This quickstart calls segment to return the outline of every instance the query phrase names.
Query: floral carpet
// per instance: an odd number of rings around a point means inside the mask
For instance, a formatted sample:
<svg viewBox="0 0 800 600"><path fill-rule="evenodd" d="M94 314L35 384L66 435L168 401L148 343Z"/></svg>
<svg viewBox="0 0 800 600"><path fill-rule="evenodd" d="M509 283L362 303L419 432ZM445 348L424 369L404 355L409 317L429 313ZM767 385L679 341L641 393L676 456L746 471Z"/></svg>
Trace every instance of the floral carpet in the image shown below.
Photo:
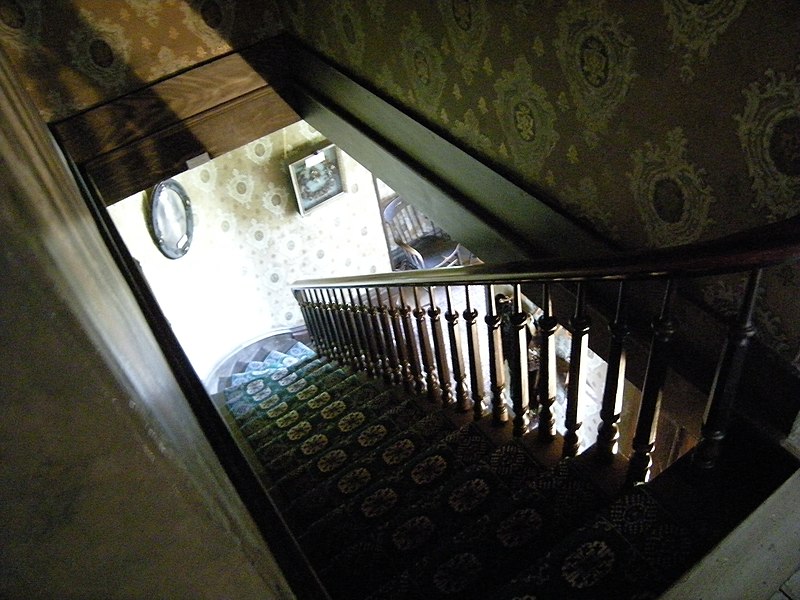
<svg viewBox="0 0 800 600"><path fill-rule="evenodd" d="M459 426L447 411L322 357L299 342L283 353L274 351L232 376L225 392L225 406L263 468L268 488L295 537L332 597L346 599L433 598L484 599L655 598L696 559L708 543L674 518L645 484L612 499L591 483L585 465L573 458L546 469L536 461L523 441L494 442L474 423Z"/></svg>

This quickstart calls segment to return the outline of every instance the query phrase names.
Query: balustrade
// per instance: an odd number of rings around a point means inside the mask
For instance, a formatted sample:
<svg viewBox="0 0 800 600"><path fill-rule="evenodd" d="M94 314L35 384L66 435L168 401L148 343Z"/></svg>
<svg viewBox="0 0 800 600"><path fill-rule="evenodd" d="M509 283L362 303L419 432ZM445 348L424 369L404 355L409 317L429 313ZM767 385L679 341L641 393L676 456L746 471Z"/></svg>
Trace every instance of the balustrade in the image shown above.
<svg viewBox="0 0 800 600"><path fill-rule="evenodd" d="M678 279L691 276L746 271L750 274L739 312L722 349L693 462L698 469L711 469L717 462L728 427L749 343L755 332L753 317L762 267L800 256L800 240L792 228L782 227L731 243L705 243L680 252L669 249L608 261L589 261L582 267L559 261L541 261L539 270L482 266L301 283L294 292L312 341L322 353L393 385L402 385L409 392L426 395L431 403L472 414L474 421L483 418L486 407L491 411L491 423L521 437L531 428L530 417L536 415L537 438L545 444L563 432L563 456L575 456L584 440L596 434L595 457L607 462L619 452L630 454L626 483L633 485L648 480L655 448L662 392L670 365L671 347L676 329L671 308ZM636 281L656 278L666 281L652 332L631 448L618 448L631 329L629 316L630 288ZM605 353L607 364L597 431L587 431L582 416L586 378L585 369L591 332L587 309L587 285L616 285L616 298L608 324L610 336ZM562 319L554 312L553 285L568 289L574 281L574 311ZM522 283L541 284L542 295L535 322L524 308ZM570 333L569 352L560 359L569 369L557 369L556 340L563 330ZM561 403L558 379L566 375L563 422L556 422L556 403ZM476 285L483 287L483 305L474 302ZM536 366L528 364L530 345L536 349ZM510 295L499 294L500 285L511 284Z"/></svg>

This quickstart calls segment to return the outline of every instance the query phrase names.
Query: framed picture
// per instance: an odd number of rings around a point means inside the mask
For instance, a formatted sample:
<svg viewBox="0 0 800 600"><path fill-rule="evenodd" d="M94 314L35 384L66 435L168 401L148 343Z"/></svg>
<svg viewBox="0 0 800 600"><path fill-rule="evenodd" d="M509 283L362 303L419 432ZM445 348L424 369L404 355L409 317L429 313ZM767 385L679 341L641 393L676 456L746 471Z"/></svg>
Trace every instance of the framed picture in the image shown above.
<svg viewBox="0 0 800 600"><path fill-rule="evenodd" d="M336 145L329 145L296 162L289 164L290 174L300 213L304 215L325 202L342 194L344 189Z"/></svg>

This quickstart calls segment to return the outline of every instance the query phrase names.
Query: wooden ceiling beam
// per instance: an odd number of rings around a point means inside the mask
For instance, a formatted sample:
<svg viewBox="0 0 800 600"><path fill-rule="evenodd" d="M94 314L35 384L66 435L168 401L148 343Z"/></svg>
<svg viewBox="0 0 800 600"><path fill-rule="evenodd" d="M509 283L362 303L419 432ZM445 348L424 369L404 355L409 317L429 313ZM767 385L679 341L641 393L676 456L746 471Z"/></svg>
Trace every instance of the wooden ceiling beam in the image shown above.
<svg viewBox="0 0 800 600"><path fill-rule="evenodd" d="M62 148L108 205L186 170L186 160L205 153L213 158L298 121L300 117L281 97L270 82L272 71L270 60L274 53L271 42L264 42L248 49L221 57L58 122L51 124L51 129Z"/></svg>

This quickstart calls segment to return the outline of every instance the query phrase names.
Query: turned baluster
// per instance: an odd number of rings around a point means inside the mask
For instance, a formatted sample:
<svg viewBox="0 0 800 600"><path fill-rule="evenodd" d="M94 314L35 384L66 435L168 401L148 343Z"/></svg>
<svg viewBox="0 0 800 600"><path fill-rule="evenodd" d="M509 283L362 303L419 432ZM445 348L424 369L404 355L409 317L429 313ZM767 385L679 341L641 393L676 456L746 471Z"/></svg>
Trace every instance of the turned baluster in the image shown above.
<svg viewBox="0 0 800 600"><path fill-rule="evenodd" d="M458 412L468 412L472 407L469 391L466 385L466 376L462 345L461 332L459 326L459 314L457 310L453 310L449 286L445 286L447 309L444 316L447 324L453 375L456 405Z"/></svg>
<svg viewBox="0 0 800 600"><path fill-rule="evenodd" d="M513 426L513 436L520 437L526 433L528 422L527 414L529 407L528 362L528 344L527 325L530 317L523 309L521 288L520 284L515 284L513 295L510 318L509 370L512 378L511 393L511 400L514 413Z"/></svg>
<svg viewBox="0 0 800 600"><path fill-rule="evenodd" d="M428 400L434 403L439 403L441 398L441 390L434 362L433 352L426 318L426 314L421 304L417 287L413 288L415 303L413 314L417 322L417 326L422 362L425 373L427 393Z"/></svg>
<svg viewBox="0 0 800 600"><path fill-rule="evenodd" d="M428 288L430 304L428 312L430 323L433 342L434 357L439 378L439 383L441 390L441 402L444 407L453 402L453 391L447 358L440 316L441 312L434 299L434 286Z"/></svg>
<svg viewBox="0 0 800 600"><path fill-rule="evenodd" d="M409 368L409 374L411 378L413 389L416 393L422 393L426 390L425 375L421 365L418 341L414 331L413 324L412 311L411 307L405 299L401 288L398 288L400 297L400 307L399 309L403 326L403 337L406 343L406 354L408 358Z"/></svg>
<svg viewBox="0 0 800 600"><path fill-rule="evenodd" d="M662 390L665 382L670 360L670 348L675 329L670 316L670 307L674 289L674 282L669 279L665 289L660 314L653 324L653 333L641 396L641 401L633 443L633 452L628 469L627 482L628 486L647 481L652 464L652 454L654 450Z"/></svg>
<svg viewBox="0 0 800 600"><path fill-rule="evenodd" d="M338 341L339 350L342 362L346 364L351 364L353 359L353 354L350 348L350 341L347 334L347 325L344 321L344 312L342 309L342 305L337 302L335 289L328 289L328 305L330 308Z"/></svg>
<svg viewBox="0 0 800 600"><path fill-rule="evenodd" d="M693 466L700 469L710 469L714 467L719 457L726 434L750 342L756 331L753 321L753 316L761 274L761 268L750 272L744 297L737 316L730 329L719 360L706 407L700 441L693 456Z"/></svg>
<svg viewBox="0 0 800 600"><path fill-rule="evenodd" d="M601 422L598 428L598 433L596 445L596 456L599 460L607 462L612 459L618 448L619 432L618 423L621 413L626 367L626 342L630 332L626 322L624 282L619 282L614 320L609 325L610 337L607 366L607 372L600 414Z"/></svg>
<svg viewBox="0 0 800 600"><path fill-rule="evenodd" d="M555 342L554 334L558 326L557 320L552 314L552 306L550 296L550 283L543 284L542 314L537 321L537 330L539 337L540 367L538 385L539 419L538 417L538 438L543 441L549 441L554 439L556 431L553 407L557 394L557 380Z"/></svg>
<svg viewBox="0 0 800 600"><path fill-rule="evenodd" d="M361 346L353 314L352 306L347 303L343 289L339 289L340 302L337 304L340 308L341 318L342 323L346 336L350 353L350 365L354 370L358 370L362 368L362 353Z"/></svg>
<svg viewBox="0 0 800 600"><path fill-rule="evenodd" d="M362 330L364 333L366 356L366 371L369 376L374 377L378 375L377 367L379 358L375 334L373 330L368 308L364 303L360 288L356 288L356 297L358 298L357 315L361 323Z"/></svg>
<svg viewBox="0 0 800 600"><path fill-rule="evenodd" d="M373 305L370 288L365 289L368 305L368 309L373 337L375 341L377 351L376 370L376 375L382 376L385 381L389 382L391 377L391 369L388 362L388 352L386 348L386 342L384 338L378 306Z"/></svg>
<svg viewBox="0 0 800 600"><path fill-rule="evenodd" d="M336 313L332 305L330 298L330 290L326 289L320 289L320 295L322 299L327 320L328 320L331 337L331 343L332 353L335 359L340 361L344 359L344 350L336 317Z"/></svg>
<svg viewBox="0 0 800 600"><path fill-rule="evenodd" d="M579 420L580 403L583 398L586 379L585 375L584 364L588 348L588 333L591 325L585 314L585 286L581 283L577 283L575 311L569 322L569 329L571 337L569 376L567 391L567 403L565 419L565 429L563 455L569 457L577 455L580 444L578 431L582 424Z"/></svg>
<svg viewBox="0 0 800 600"><path fill-rule="evenodd" d="M410 393L413 388L413 376L411 372L408 355L408 349L404 335L400 310L398 306L394 301L391 294L391 290L388 286L386 289L387 294L388 310L395 342L395 349L397 357L397 369L393 377L397 379L396 383L402 382L405 390ZM398 294L400 294L399 287Z"/></svg>
<svg viewBox="0 0 800 600"><path fill-rule="evenodd" d="M402 381L402 373L398 355L398 342L393 338L390 310L391 299L387 290L387 299L385 304L380 299L380 290L376 289L378 296L380 320L384 337L387 360L386 365L389 369L384 372L384 380L388 383L396 385Z"/></svg>
<svg viewBox="0 0 800 600"><path fill-rule="evenodd" d="M293 296L294 296L300 310L303 320L306 325L306 331L313 344L315 340L314 327L309 314L307 305L303 294L304 294L303 290L292 290Z"/></svg>
<svg viewBox="0 0 800 600"><path fill-rule="evenodd" d="M475 421L479 419L483 416L483 406L484 386L482 362L480 355L479 334L477 323L478 311L471 307L469 291L469 286L465 285L466 308L463 313L466 330L467 347L470 375L470 387L472 391L473 413Z"/></svg>
<svg viewBox="0 0 800 600"><path fill-rule="evenodd" d="M356 368L363 371L367 371L367 355L369 354L366 337L360 316L359 309L354 300L352 288L347 288L349 303L347 304L348 318L357 346L357 364ZM345 291L342 291L343 296Z"/></svg>
<svg viewBox="0 0 800 600"><path fill-rule="evenodd" d="M325 353L325 335L321 320L321 315L316 302L312 296L312 290L303 290L303 296L305 300L306 306L313 332L312 336L316 347L320 353Z"/></svg>
<svg viewBox="0 0 800 600"><path fill-rule="evenodd" d="M498 426L503 426L508 420L508 414L506 405L505 390L506 385L502 336L501 329L501 317L494 308L494 285L485 285L487 313L485 320L488 330L490 381L490 387L492 394L492 424Z"/></svg>
<svg viewBox="0 0 800 600"><path fill-rule="evenodd" d="M316 300L315 305L318 317L322 327L324 344L323 349L326 355L334 359L337 358L339 350L336 346L336 337L333 330L333 325L328 305L325 301L321 289L314 289L314 296Z"/></svg>

